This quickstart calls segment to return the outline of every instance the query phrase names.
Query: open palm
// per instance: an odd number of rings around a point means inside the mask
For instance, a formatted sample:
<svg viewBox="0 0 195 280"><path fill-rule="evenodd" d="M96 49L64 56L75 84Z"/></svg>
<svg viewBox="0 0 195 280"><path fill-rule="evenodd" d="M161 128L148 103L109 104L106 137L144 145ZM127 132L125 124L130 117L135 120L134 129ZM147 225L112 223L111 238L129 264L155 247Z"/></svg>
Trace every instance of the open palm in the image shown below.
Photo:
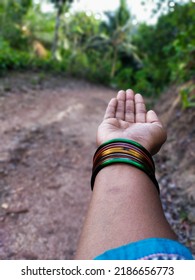
<svg viewBox="0 0 195 280"><path fill-rule="evenodd" d="M97 136L97 144L100 145L106 141L116 138L124 138L136 141L142 145L153 155L158 152L162 145L166 139L166 132L164 129L155 112L151 110L147 112L143 98L140 94L136 94L136 96L132 90L125 91L119 91L117 97L112 99L108 104L104 118L98 129Z"/></svg>

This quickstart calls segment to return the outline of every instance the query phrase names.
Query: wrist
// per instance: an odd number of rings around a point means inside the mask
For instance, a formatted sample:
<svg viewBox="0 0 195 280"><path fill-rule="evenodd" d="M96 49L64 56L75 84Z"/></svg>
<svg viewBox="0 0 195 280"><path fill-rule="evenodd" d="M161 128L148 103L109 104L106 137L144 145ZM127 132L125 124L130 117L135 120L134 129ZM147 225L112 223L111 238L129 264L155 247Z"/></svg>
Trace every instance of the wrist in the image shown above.
<svg viewBox="0 0 195 280"><path fill-rule="evenodd" d="M96 177L94 185L94 192L99 191L103 188L104 193L116 194L116 195L124 192L124 191L132 189L133 192L139 192L139 194L142 190L144 192L150 190L156 192L156 190L155 186L149 177L144 172L133 166L128 165L124 164L115 164L106 167L99 172Z"/></svg>

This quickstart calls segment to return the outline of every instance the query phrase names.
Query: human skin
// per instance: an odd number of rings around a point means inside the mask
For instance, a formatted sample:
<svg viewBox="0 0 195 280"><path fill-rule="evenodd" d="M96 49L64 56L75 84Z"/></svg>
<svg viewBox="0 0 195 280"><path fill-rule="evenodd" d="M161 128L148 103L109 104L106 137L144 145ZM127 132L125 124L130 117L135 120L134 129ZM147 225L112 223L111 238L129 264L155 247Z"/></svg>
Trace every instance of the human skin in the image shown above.
<svg viewBox="0 0 195 280"><path fill-rule="evenodd" d="M165 218L158 192L155 186L149 177L142 171L132 166L125 164L115 164L103 168L96 176L93 193L81 235L75 259L92 259L107 250L129 243L147 238L153 237L178 239ZM166 132L157 116L155 112L151 110L147 112L144 100L140 94L136 94L131 90L119 91L116 98L111 99L106 110L104 118L97 131L97 145L99 146L106 141L117 138L123 138L133 140L139 143L143 146L153 155L157 153L166 139Z"/></svg>

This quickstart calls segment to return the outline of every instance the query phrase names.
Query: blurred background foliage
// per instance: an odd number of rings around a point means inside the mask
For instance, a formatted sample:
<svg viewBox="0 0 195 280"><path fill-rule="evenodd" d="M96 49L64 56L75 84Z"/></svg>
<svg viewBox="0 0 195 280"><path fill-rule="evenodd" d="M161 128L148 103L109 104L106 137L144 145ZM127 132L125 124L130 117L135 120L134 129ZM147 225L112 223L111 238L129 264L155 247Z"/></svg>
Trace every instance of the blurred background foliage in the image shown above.
<svg viewBox="0 0 195 280"><path fill-rule="evenodd" d="M94 14L87 12L80 12L70 13L71 4L75 0L50 0L54 5L53 11L45 14L41 8L41 1L25 0L1 0L0 5L0 75L12 70L34 69L32 70L50 71L87 79L94 82L100 83L117 88L127 88L131 87L150 96L158 95L166 87L171 83L182 83L195 78L195 0L184 3L180 1L157 0L153 13L159 15L157 23L152 26L145 23L133 25L133 18L127 4L126 0L120 0L120 5L115 12L107 11L104 18L97 18ZM187 92L181 94L184 99L188 98ZM147 1L143 1L142 5L147 5Z"/></svg>

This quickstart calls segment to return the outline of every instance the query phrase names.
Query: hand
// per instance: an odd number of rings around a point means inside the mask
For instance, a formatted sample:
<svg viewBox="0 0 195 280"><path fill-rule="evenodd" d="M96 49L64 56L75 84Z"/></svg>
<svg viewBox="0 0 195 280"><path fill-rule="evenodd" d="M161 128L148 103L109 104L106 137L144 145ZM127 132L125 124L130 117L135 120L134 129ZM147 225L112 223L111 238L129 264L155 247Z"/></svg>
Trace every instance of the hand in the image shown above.
<svg viewBox="0 0 195 280"><path fill-rule="evenodd" d="M155 112L151 110L147 112L146 109L144 100L141 94L136 94L130 89L126 91L119 91L117 97L112 99L109 103L107 107L103 121L100 125L98 129L97 136L97 142L98 146L107 141L116 138L124 138L135 141L139 143L143 146L153 155L157 153L160 149L163 144L166 140L167 135L165 130L162 125Z"/></svg>

